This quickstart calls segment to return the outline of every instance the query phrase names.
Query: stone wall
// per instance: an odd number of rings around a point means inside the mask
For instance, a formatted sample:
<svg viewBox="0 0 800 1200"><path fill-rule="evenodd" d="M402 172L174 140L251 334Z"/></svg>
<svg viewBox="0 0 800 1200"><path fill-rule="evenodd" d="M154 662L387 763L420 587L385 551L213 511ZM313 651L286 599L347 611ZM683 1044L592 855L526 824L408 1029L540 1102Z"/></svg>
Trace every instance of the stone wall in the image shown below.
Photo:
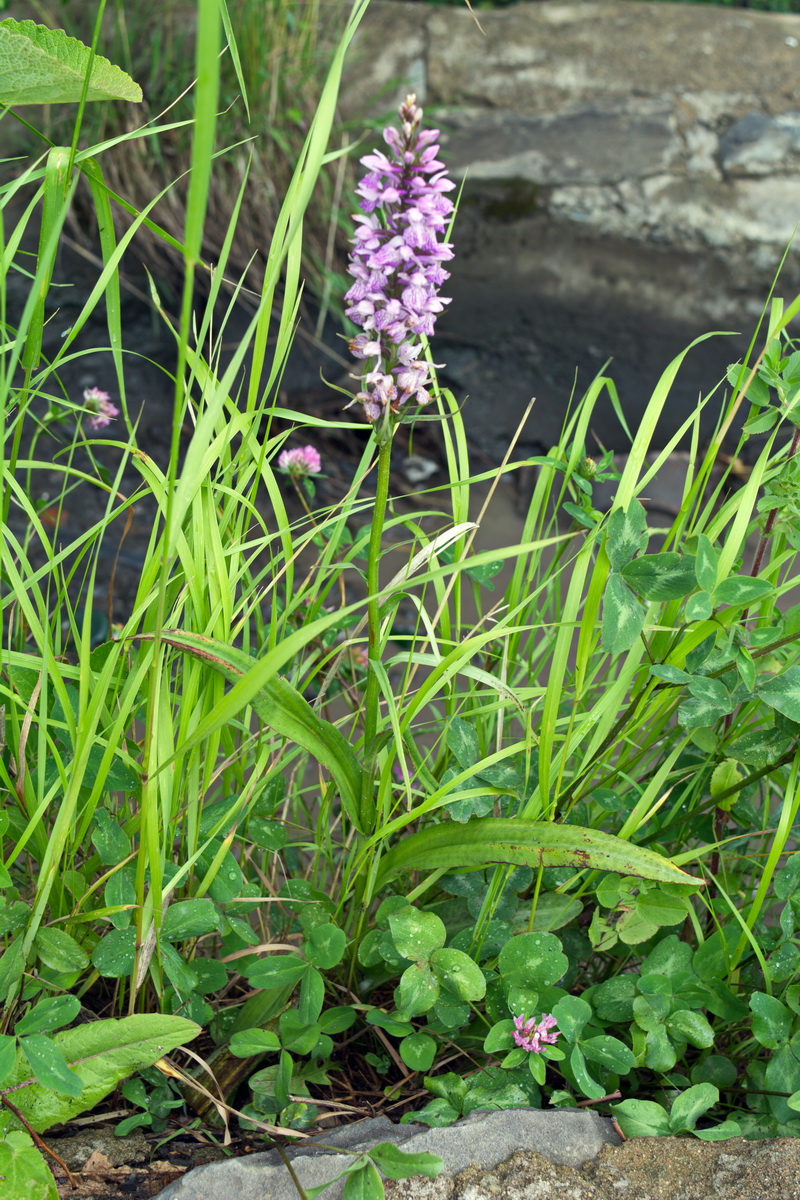
<svg viewBox="0 0 800 1200"><path fill-rule="evenodd" d="M716 328L751 332L800 215L800 17L698 5L545 1L476 12L480 27L466 8L438 8L396 0L374 0L355 46L345 103L349 113L360 112L383 89L385 109L408 90L416 90L443 130L443 153L456 176L466 180L458 219L450 321L442 329L454 338L454 383L490 398L505 435L530 394L544 398L544 440L553 435L572 369L579 364L584 384L610 353L617 360L612 371L632 393L623 402L634 420L650 382L690 337ZM742 346L715 342L689 372L683 408L714 383ZM789 251L778 292L790 296L800 289L800 242ZM479 343L498 360L487 365Z"/></svg>

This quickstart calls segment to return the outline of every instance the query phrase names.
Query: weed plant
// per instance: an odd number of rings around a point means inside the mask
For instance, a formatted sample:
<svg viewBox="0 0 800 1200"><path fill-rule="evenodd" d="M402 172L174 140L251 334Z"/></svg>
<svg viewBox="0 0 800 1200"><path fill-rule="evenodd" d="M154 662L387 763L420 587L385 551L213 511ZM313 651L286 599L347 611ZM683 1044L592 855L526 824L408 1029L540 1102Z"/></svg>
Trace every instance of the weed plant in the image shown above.
<svg viewBox="0 0 800 1200"><path fill-rule="evenodd" d="M652 459L654 432L689 348L664 369L638 429L628 433L612 380L600 374L566 416L560 441L541 457L520 543L476 554L472 542L499 480L526 466L510 449L498 473L473 474L457 399L434 383L419 419L439 422L449 478L412 513L388 498L391 439L405 410L392 410L386 374L361 377L363 411L385 390L351 488L329 505L316 503L318 430L365 431L361 415L328 422L280 407L277 394L300 303L305 213L326 162L346 50L366 6L359 0L347 23L274 227L259 304L231 363L222 371L218 351L230 306L221 289L249 182L245 173L206 300L195 291L211 185L220 161L216 136L223 29L217 0L199 0L190 172L181 244L185 281L176 350L170 459L161 469L137 439L137 418L125 388L129 347L120 316L119 269L138 225L168 239L145 204L118 242L103 164L109 146L83 143L86 101L138 98L135 84L106 62L28 28L0 24L0 65L10 37L50 51L47 64L32 58L25 102L57 98L78 105L72 142L31 160L2 189L2 580L0 958L0 1165L20 1181L10 1200L46 1177L32 1139L121 1087L130 1112L117 1129L164 1129L176 1109L279 1140L306 1135L319 1119L382 1111L442 1126L477 1108L587 1104L615 1117L625 1134L767 1137L800 1133L800 1005L796 823L800 791L800 610L796 603L800 359L788 334L800 304L772 299L751 348ZM51 359L40 349L58 243L81 178L96 204L103 262L94 286ZM126 618L99 645L92 599L104 549L115 553L132 510L149 502L156 512L147 558ZM61 382L90 314L104 310L113 370L106 395L72 396ZM678 514L668 526L651 528L641 499L678 443L690 445ZM409 1162L385 1147L352 1163L352 1194L379 1196L381 1174L436 1173L430 1156ZM586 455L593 408L608 393L620 417L621 472ZM103 516L63 542L58 515L79 487L103 496ZM59 432L64 446L52 460L36 455L42 429ZM6 285L23 279L27 298L17 313L6 304ZM718 413L711 443L700 446L700 414ZM19 249L32 222L41 222L35 258ZM609 507L594 502L597 482L614 483ZM758 437L745 477L732 468ZM195 1057L162 1057L193 1038ZM473 493L490 481L489 497L477 513ZM124 139L161 137L158 122ZM132 468L140 482L124 493L120 480ZM386 569L389 544L406 565ZM69 71L51 79L53 54Z"/></svg>

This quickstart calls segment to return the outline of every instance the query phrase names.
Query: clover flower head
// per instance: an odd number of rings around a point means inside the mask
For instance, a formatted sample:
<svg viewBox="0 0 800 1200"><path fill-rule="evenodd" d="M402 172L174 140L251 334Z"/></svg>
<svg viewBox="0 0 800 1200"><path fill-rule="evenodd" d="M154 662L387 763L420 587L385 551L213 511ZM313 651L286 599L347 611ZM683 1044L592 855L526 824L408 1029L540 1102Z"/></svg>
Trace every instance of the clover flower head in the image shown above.
<svg viewBox="0 0 800 1200"><path fill-rule="evenodd" d="M280 470L284 471L294 479L303 479L310 475L315 475L321 473L321 459L317 450L311 445L305 446L282 451L278 458L278 466Z"/></svg>
<svg viewBox="0 0 800 1200"><path fill-rule="evenodd" d="M450 300L438 293L450 273L441 265L454 257L450 243L441 241L454 206L446 194L455 186L437 158L439 130L421 130L423 112L411 94L399 108L400 128L387 127L383 136L389 152L376 151L360 159L367 171L357 189L362 213L355 215L356 228L348 269L354 281L345 296L346 316L363 330L348 343L356 360L369 360L358 378L362 386L351 403L361 405L364 416L373 424L389 415L399 418L405 411L429 403L429 365L420 359L419 337L433 335L436 319Z"/></svg>
<svg viewBox="0 0 800 1200"><path fill-rule="evenodd" d="M96 387L84 389L83 396L85 409L88 413L87 424L92 430L99 430L109 425L111 421L119 415L119 409L111 403L109 394Z"/></svg>
<svg viewBox="0 0 800 1200"><path fill-rule="evenodd" d="M554 1028L557 1023L556 1018L551 1014L542 1014L541 1020L537 1023L534 1017L527 1018L523 1015L514 1018L514 1027L513 1037L518 1046L529 1052L540 1053L543 1044L555 1044L560 1032Z"/></svg>

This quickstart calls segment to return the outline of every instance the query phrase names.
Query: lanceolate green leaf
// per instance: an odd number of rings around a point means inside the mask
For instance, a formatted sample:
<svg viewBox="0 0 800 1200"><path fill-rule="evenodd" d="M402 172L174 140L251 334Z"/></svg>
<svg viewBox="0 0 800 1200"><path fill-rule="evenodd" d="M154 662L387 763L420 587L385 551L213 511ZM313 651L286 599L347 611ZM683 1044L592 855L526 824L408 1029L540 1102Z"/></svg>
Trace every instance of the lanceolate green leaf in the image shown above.
<svg viewBox="0 0 800 1200"><path fill-rule="evenodd" d="M84 80L91 58L90 49L77 39L67 36L63 30L50 30L29 20L19 22L10 18L0 22L0 104L12 105L78 102L81 98ZM130 76L97 54L91 63L91 76L86 100L121 99L139 103L142 99L142 90Z"/></svg>
<svg viewBox="0 0 800 1200"><path fill-rule="evenodd" d="M7 1095L35 1131L42 1132L54 1124L65 1122L81 1112L92 1108L122 1081L138 1070L151 1065L177 1047L193 1039L201 1030L197 1024L182 1017L153 1014L91 1022L54 1035L51 1040L62 1053L69 1068L84 1084L78 1097L59 1095L38 1083L24 1054L18 1051L15 1067L0 1089L0 1097ZM10 1130L21 1128L17 1118L4 1106L0 1105L0 1137Z"/></svg>
<svg viewBox="0 0 800 1200"><path fill-rule="evenodd" d="M480 868L499 863L549 867L562 866L610 871L659 881L698 885L703 881L687 874L656 853L605 833L586 828L531 821L520 818L479 818L458 826L447 823L412 834L385 855L381 862L376 882L378 889L404 870L454 869L468 867Z"/></svg>
<svg viewBox="0 0 800 1200"><path fill-rule="evenodd" d="M265 683L251 701L254 711L270 728L303 748L330 772L337 785L342 802L349 819L358 827L358 806L360 791L360 768L350 745L335 726L317 716L304 698L285 679L274 677ZM220 673L232 684L257 665L256 660L244 652L211 638L179 630L163 630L162 641L201 660ZM153 635L140 635L141 640L153 640Z"/></svg>

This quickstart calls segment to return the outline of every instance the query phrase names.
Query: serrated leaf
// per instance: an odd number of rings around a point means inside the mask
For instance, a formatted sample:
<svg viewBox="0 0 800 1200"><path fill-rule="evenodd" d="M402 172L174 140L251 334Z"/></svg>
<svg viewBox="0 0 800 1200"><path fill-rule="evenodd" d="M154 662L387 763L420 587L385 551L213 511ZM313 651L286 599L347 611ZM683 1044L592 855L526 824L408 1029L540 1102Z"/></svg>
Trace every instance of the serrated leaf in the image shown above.
<svg viewBox="0 0 800 1200"><path fill-rule="evenodd" d="M10 1131L0 1143L0 1176L3 1200L58 1200L58 1192L55 1180L46 1165L42 1155L28 1134L21 1131Z"/></svg>
<svg viewBox="0 0 800 1200"><path fill-rule="evenodd" d="M601 639L602 648L610 654L615 655L629 650L641 633L644 626L645 612L642 605L619 575L610 574L604 594Z"/></svg>
<svg viewBox="0 0 800 1200"><path fill-rule="evenodd" d="M49 1040L61 1053L69 1068L81 1081L82 1089L78 1097L62 1097L37 1083L23 1053L19 1051L13 1072L0 1090L0 1095L13 1090L13 1101L35 1131L42 1132L54 1124L65 1122L85 1110L91 1109L123 1080L194 1038L201 1031L198 1025L181 1017L146 1014L114 1020L91 1022L53 1035ZM5 1107L0 1107L0 1136L20 1126L17 1120Z"/></svg>
<svg viewBox="0 0 800 1200"><path fill-rule="evenodd" d="M640 501L634 499L625 510L617 509L609 517L607 529L606 552L613 570L618 571L625 567L636 555L645 550L648 541L647 518L646 511Z"/></svg>
<svg viewBox="0 0 800 1200"><path fill-rule="evenodd" d="M622 576L633 590L649 600L665 601L683 598L696 589L695 556L670 551L657 554L645 555L628 564L622 571Z"/></svg>
<svg viewBox="0 0 800 1200"><path fill-rule="evenodd" d="M536 822L521 818L487 818L472 819L464 827L448 823L422 830L400 841L381 860L376 881L378 889L405 870L454 870L465 867L477 868L502 863L531 866L566 866L610 871L670 883L698 884L702 881L689 875L656 853L600 831L576 826L564 826L549 822Z"/></svg>
<svg viewBox="0 0 800 1200"><path fill-rule="evenodd" d="M63 29L52 30L29 20L19 22L9 18L0 22L0 104L9 105L65 103L77 103L81 98L85 77L91 61L91 50L77 39L67 36ZM91 74L87 97L88 101L118 99L136 103L142 102L142 90L128 74L96 54L91 64Z"/></svg>

